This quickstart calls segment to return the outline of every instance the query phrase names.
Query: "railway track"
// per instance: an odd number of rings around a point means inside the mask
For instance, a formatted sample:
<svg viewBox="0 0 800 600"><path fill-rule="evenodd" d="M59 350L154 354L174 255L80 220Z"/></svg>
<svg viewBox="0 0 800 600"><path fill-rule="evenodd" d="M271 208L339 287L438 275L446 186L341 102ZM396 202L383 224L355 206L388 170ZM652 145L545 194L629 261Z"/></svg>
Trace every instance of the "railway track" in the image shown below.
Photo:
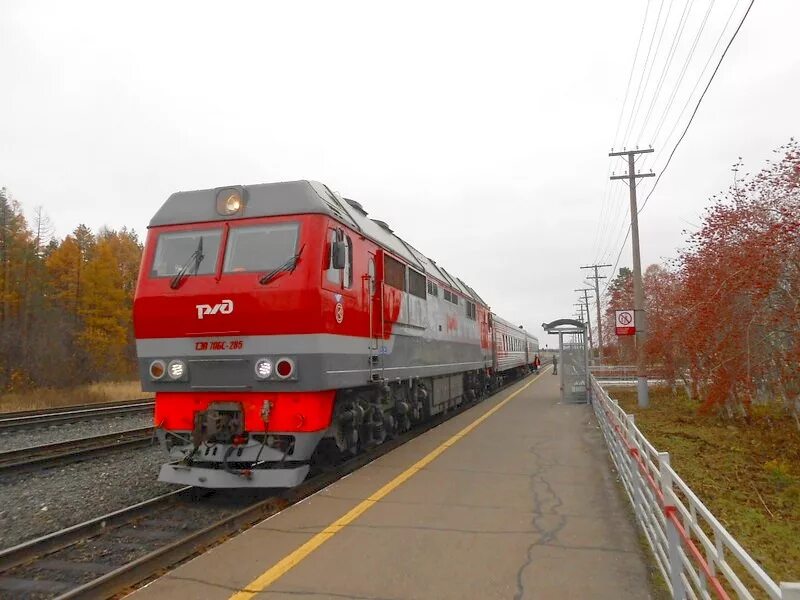
<svg viewBox="0 0 800 600"><path fill-rule="evenodd" d="M53 598L57 600L107 598L120 593L148 580L237 533L330 485L337 480L477 404L463 403L459 408L419 426L415 429L340 463L316 469L310 478L297 487L277 493L244 491L228 492L199 491L188 487L24 543L0 552L0 594L4 599L23 600Z"/></svg>
<svg viewBox="0 0 800 600"><path fill-rule="evenodd" d="M113 433L18 449L0 453L0 475L16 472L26 471L62 465L123 448L127 449L146 446L152 442L153 432L153 427L131 429Z"/></svg>
<svg viewBox="0 0 800 600"><path fill-rule="evenodd" d="M105 417L153 412L154 400L146 398L105 404L94 404L74 406L62 408L8 413L0 413L0 432L19 429L32 428L91 420Z"/></svg>

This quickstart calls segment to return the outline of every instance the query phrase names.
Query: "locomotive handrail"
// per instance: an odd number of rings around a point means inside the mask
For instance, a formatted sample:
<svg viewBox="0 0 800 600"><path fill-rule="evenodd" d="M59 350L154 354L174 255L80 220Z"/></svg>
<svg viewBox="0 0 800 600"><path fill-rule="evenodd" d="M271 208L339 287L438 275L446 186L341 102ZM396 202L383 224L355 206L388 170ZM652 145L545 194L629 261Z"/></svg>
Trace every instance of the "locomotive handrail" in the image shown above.
<svg viewBox="0 0 800 600"><path fill-rule="evenodd" d="M612 399L592 373L590 377L592 404L613 461L635 514L673 598L727 599L734 597L750 599L765 596L774 600L800 600L800 583L776 583L723 526L671 466L669 452L659 452L635 425L634 415L625 413L616 400Z"/></svg>

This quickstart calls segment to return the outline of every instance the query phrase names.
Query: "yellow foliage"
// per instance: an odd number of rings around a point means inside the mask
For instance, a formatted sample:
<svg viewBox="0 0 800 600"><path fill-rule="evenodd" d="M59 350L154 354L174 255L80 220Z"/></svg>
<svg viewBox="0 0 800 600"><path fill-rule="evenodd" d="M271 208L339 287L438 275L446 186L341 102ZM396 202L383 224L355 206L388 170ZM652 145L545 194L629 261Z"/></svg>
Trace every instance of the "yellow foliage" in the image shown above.
<svg viewBox="0 0 800 600"><path fill-rule="evenodd" d="M110 240L103 239L98 242L91 259L86 266L82 296L79 311L84 326L79 336L79 343L90 359L94 371L105 373L112 376L121 376L129 369L125 353L128 343L131 326L130 298L123 288L123 280Z"/></svg>

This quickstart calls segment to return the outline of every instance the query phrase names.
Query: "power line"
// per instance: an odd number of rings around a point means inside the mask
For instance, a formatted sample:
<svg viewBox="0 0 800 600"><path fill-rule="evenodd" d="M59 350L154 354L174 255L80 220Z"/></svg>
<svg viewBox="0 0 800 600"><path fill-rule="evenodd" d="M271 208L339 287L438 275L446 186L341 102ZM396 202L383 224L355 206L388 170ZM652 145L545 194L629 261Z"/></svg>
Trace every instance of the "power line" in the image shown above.
<svg viewBox="0 0 800 600"><path fill-rule="evenodd" d="M689 129L707 92L727 53L742 27L755 1L751 0L746 11L725 48L709 80L698 101L686 127L672 150L664 167L659 174L654 183L654 184L642 205L637 212L641 213L655 190L661 178L668 167L676 151Z"/></svg>
<svg viewBox="0 0 800 600"><path fill-rule="evenodd" d="M714 56L719 45L741 1L737 0L732 9L725 24L720 33L695 83L669 133L665 139L660 152L656 155L655 162L659 161L664 149L668 147L666 144L672 137L681 120L705 73ZM659 125L659 129L655 132L654 137L658 135L661 127Z"/></svg>
<svg viewBox="0 0 800 600"><path fill-rule="evenodd" d="M655 90L640 130L637 140L642 138L646 127L666 79L668 73L673 61L688 20L688 15L694 0L687 0L678 22L677 30L670 45L664 65Z"/></svg>
<svg viewBox="0 0 800 600"><path fill-rule="evenodd" d="M630 86L638 57L640 47L647 20L647 16L649 11L650 0L648 0L646 5L645 12L633 60L624 98L614 136L613 143L616 144L618 134L628 97L629 96ZM609 165L611 164L611 160L609 160Z"/></svg>
<svg viewBox="0 0 800 600"><path fill-rule="evenodd" d="M659 22L664 0L661 0L657 17L656 23L654 26L653 31L644 64L642 72L637 89L632 108L631 115L628 121L622 142L625 143L628 137L632 123L636 115L635 109L637 105L638 100L647 67L658 27L658 22Z"/></svg>
<svg viewBox="0 0 800 600"><path fill-rule="evenodd" d="M600 206L600 212L594 240L592 253L597 254L601 251L605 244L606 230L611 228L611 223L616 219L612 218L608 228L604 228L605 217L607 217L616 205L610 198L612 189L608 177L611 173L612 160L609 158L608 167L608 171L605 179L606 191ZM623 102L621 106L613 138L614 145L616 142L629 96L632 81L638 59L641 43L645 29L649 12L650 0L647 0L645 8L644 16L632 62Z"/></svg>
<svg viewBox="0 0 800 600"><path fill-rule="evenodd" d="M653 136L653 142L654 142L665 122L669 112L686 75L687 70L709 18L712 9L716 0L711 1L704 15L699 29L693 41L682 67L676 84L663 111Z"/></svg>
<svg viewBox="0 0 800 600"><path fill-rule="evenodd" d="M665 165L656 179L653 186L638 211L639 214L643 211L664 173L668 167L677 149L687 133L711 84L733 42L736 38L756 0L751 0L743 16L725 48L707 84L704 89L686 126L681 136L676 143L671 152ZM629 236L630 234L630 225L620 248L611 273L615 273ZM609 280L604 288L603 293L604 295L611 282Z"/></svg>
<svg viewBox="0 0 800 600"><path fill-rule="evenodd" d="M645 101L646 94L659 53L673 4L673 0L669 0L668 10L661 28L653 55L653 59L648 68L643 87L641 96L639 100L639 105L635 107L636 115L633 123L635 126L635 120L639 113ZM660 18L661 10L659 10L659 18L656 23L656 29L658 29ZM638 144L639 140L637 138L636 143ZM634 133L632 129L631 134Z"/></svg>

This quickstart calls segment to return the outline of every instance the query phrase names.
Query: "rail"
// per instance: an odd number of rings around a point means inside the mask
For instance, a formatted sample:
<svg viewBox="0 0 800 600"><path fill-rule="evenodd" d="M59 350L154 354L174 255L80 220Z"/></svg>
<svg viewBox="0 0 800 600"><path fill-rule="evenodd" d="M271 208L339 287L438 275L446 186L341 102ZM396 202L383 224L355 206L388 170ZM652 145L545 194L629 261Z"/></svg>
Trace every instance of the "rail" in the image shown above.
<svg viewBox="0 0 800 600"><path fill-rule="evenodd" d="M105 434L22 448L8 451L0 452L0 474L57 466L99 455L103 455L115 450L136 448L147 446L153 442L154 431L152 427L144 427Z"/></svg>
<svg viewBox="0 0 800 600"><path fill-rule="evenodd" d="M640 525L673 598L680 599L769 598L773 600L800 600L800 583L775 583L720 523L671 466L669 453L657 451L636 426L634 416L627 413L607 394L593 373L590 378L592 403L610 453Z"/></svg>
<svg viewBox="0 0 800 600"><path fill-rule="evenodd" d="M29 411L5 413L0 413L0 430L9 430L72 423L111 416L116 416L151 412L155 404L153 399L143 398L123 402L105 403Z"/></svg>

